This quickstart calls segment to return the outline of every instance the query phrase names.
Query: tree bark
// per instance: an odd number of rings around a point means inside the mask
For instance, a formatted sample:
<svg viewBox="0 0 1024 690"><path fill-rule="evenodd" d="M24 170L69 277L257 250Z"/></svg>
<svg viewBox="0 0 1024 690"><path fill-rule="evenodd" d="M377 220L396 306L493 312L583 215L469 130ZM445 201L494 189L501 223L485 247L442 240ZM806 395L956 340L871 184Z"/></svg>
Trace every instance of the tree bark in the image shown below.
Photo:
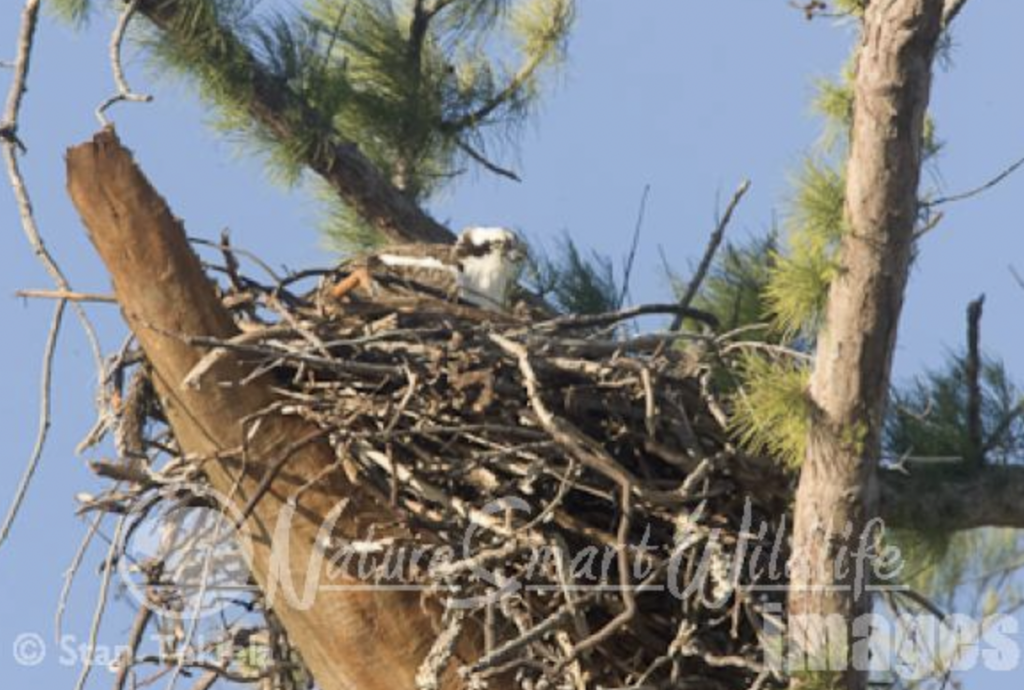
<svg viewBox="0 0 1024 690"><path fill-rule="evenodd" d="M144 176L110 128L67 153L68 190L96 248L108 268L123 315L148 357L161 403L184 453L208 460L204 465L214 490L233 497L240 510L271 465L284 454L290 455L284 468L244 525L253 538L251 570L264 589L272 579L272 549L282 544L271 540L289 496L336 461L334 451L322 438L295 449L296 441L315 434L315 427L295 418L268 414L256 428L249 427L244 466L239 461L245 419L264 411L276 398L263 379L239 386L250 368L236 359L226 356L203 380L208 382L199 391L182 385L183 379L205 353L182 340L190 336L232 337L237 331L186 239L183 226ZM415 687L415 673L436 635L418 594L381 591L343 592L321 587L308 608L278 594L273 607L321 687L327 690L390 690ZM364 537L369 523L390 524L396 521L388 508L374 503L338 470L327 475L303 493L288 535L289 552L280 577L290 577L300 593L308 577L320 577L321 584L342 585L358 582L352 575L328 576L326 564L309 571L322 518L342 502L345 506L339 530L346 539ZM445 688L461 687L451 665L447 671ZM473 640L467 641L469 659L474 657Z"/></svg>
<svg viewBox="0 0 1024 690"><path fill-rule="evenodd" d="M335 190L341 199L393 243L413 242L452 243L456 238L451 231L428 215L413 199L393 185L353 142L338 138L328 146L307 152L305 164ZM295 122L306 123L309 128L317 126L317 118L305 102L298 97L288 83L267 73L245 45L226 27L218 27L216 41L211 41L209 50L214 51L216 61L226 64L244 64L251 80L251 93L247 108L255 123L266 129L277 142L292 142L301 139ZM187 41L185 34L192 26L186 7L178 0L142 0L137 10L172 41Z"/></svg>
<svg viewBox="0 0 1024 690"><path fill-rule="evenodd" d="M813 664L807 670L839 670L849 690L865 688L868 675L856 668L866 660L853 658L854 620L871 607L859 553L873 545L865 531L877 510L876 466L880 451L882 421L899 318L912 257L925 114L930 94L932 64L943 15L943 0L872 0L866 6L856 68L854 108L846 187L847 231L840 250L840 271L831 288L809 388L813 411L807 453L796 495L789 604L791 650ZM840 638L827 632L829 620L841 622Z"/></svg>

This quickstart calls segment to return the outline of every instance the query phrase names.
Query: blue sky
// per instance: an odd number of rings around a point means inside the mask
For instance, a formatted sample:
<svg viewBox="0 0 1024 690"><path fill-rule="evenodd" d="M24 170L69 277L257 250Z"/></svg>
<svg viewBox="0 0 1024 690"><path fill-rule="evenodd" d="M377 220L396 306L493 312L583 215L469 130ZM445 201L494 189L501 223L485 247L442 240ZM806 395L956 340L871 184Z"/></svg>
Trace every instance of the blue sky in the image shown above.
<svg viewBox="0 0 1024 690"><path fill-rule="evenodd" d="M455 228L470 224L508 224L541 241L567 230L581 245L618 258L625 257L644 185L652 185L631 292L637 301L654 301L669 294L658 248L679 268L699 259L717 209L744 177L754 183L730 230L733 239L764 231L784 209L792 174L821 131L808 106L815 78L834 75L845 59L853 34L826 21L807 22L783 0L623 0L583 3L566 64L512 162L525 180L521 185L480 174L465 178L432 208ZM258 159L243 156L203 125L207 116L185 88L162 79L141 59L127 63L132 84L157 96L151 105L121 105L112 112L121 136L193 235L211 237L228 226L236 243L290 268L329 262L314 231L317 205L303 190L277 188L266 179ZM14 665L8 649L18 633L37 632L52 644L54 611L62 577L84 529L73 515L75 493L95 485L74 447L91 425L94 371L77 323L68 317L57 360L53 432L37 481L13 535L0 553L0 677L5 687L69 687L78 669L61 664L54 653L37 669ZM903 379L939 362L963 340L965 304L982 292L987 294L983 342L1023 377L1024 295L1008 273L1010 263L1024 271L1024 238L1017 201L1024 193L1024 173L977 199L948 208L946 220L923 242L908 295L895 367ZM94 106L112 92L106 44L112 20L102 15L81 33L47 19L41 24L21 131L30 153L22 160L45 238L79 290L106 291L109 284L64 193L62 152L95 131ZM937 75L932 108L946 146L925 182L947 193L974 187L1024 153L1024 92L1011 86L1024 59L1024 3L1013 0L974 0L958 22L952 68ZM0 465L0 500L6 501L31 449L37 416L39 359L51 305L13 298L15 289L49 286L21 233L11 195L5 186L0 192L0 323L12 330L0 342L6 387L0 406L6 457ZM84 641L96 586L94 556L73 592L66 628ZM11 56L20 2L0 4L0 60ZM113 308L93 307L107 351L117 348L125 333ZM1019 687L1024 671L969 676L978 688ZM129 624L115 603L100 641L115 644ZM109 678L98 668L92 687L107 687Z"/></svg>

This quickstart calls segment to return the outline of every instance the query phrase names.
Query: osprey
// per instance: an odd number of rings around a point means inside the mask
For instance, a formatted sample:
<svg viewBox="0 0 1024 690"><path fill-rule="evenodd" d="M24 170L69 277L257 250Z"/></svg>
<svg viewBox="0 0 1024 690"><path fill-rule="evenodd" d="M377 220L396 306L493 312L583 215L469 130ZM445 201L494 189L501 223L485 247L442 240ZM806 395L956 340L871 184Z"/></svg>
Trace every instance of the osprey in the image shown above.
<svg viewBox="0 0 1024 690"><path fill-rule="evenodd" d="M370 254L347 261L338 268L348 275L331 288L329 293L336 301L348 296L367 296L374 300L426 294L443 299L459 299L480 308L502 311L508 307L510 293L519 275L526 253L525 246L513 231L499 227L470 227L463 231L454 245L426 244L413 244L389 246Z"/></svg>

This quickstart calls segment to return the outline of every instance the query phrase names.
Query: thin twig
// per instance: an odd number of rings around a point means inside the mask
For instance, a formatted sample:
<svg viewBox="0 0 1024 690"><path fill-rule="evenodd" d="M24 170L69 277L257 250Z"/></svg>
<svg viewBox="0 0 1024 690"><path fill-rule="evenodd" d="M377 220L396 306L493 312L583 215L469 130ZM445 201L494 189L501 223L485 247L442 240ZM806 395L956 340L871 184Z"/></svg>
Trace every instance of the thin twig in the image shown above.
<svg viewBox="0 0 1024 690"><path fill-rule="evenodd" d="M154 330L170 337L176 338L193 347L222 348L244 354L249 354L331 368L341 372L377 375L388 377L400 376L403 372L401 367L335 359L319 356L290 352L254 345L239 344L206 336L192 336L177 334L154 328Z"/></svg>
<svg viewBox="0 0 1024 690"><path fill-rule="evenodd" d="M64 291L73 292L69 282L46 247L36 222L32 204L18 161L17 154L20 144L17 133L20 110L26 86L39 9L40 0L27 0L22 15L22 21L14 70L15 75L10 87L4 113L0 123L0 131L9 131L11 136L0 136L11 184L15 195L24 232L34 252L58 288ZM74 303L73 308L84 329L98 372L103 371L103 354L95 329L81 306Z"/></svg>
<svg viewBox="0 0 1024 690"><path fill-rule="evenodd" d="M276 271L252 251L244 249L232 244L226 244L222 242L216 242L202 238L190 237L189 240L190 243L223 251L230 251L234 254L240 255L249 259L266 273L276 283L280 284L286 279L281 277Z"/></svg>
<svg viewBox="0 0 1024 690"><path fill-rule="evenodd" d="M489 100L474 111L462 115L454 120L442 122L441 127L444 132L460 132L470 127L476 127L503 105L511 100L532 78L534 74L543 63L548 53L540 51L530 56L504 87Z"/></svg>
<svg viewBox="0 0 1024 690"><path fill-rule="evenodd" d="M222 538L222 532L225 520L215 520L211 540L204 550L204 555L199 584L199 588L194 599L194 605L188 620L188 626L180 645L182 652L177 659L174 670L167 685L167 690L174 690L179 679L183 673L187 663L194 657L189 651L199 627L199 623L202 617L202 606L207 594L209 583L210 570L216 548ZM233 500L237 484L232 489L228 501Z"/></svg>
<svg viewBox="0 0 1024 690"><path fill-rule="evenodd" d="M688 284L687 289L679 303L682 310L689 308L706 276L715 255L723 239L725 232L738 205L749 189L751 184L749 180L744 180L734 194L710 238L704 254L696 272ZM675 331L681 328L686 317L681 310L675 317L669 329Z"/></svg>
<svg viewBox="0 0 1024 690"><path fill-rule="evenodd" d="M54 299L63 301L74 302L117 303L116 297L108 294L76 292L61 290L33 289L22 289L15 292L15 297L30 299Z"/></svg>
<svg viewBox="0 0 1024 690"><path fill-rule="evenodd" d="M100 627L105 610L116 557L121 546L121 534L127 516L120 516L116 524L115 531L110 543L104 564L103 575L90 627L88 639L83 658L82 669L73 690L84 690L93 665L90 661L94 658Z"/></svg>
<svg viewBox="0 0 1024 690"><path fill-rule="evenodd" d="M993 188L1015 173L1019 169L1024 165L1024 157L1021 157L993 178L981 185L968 191L928 201L923 202L923 206L930 208L942 205L966 200L981 194Z"/></svg>
<svg viewBox="0 0 1024 690"><path fill-rule="evenodd" d="M1024 289L1024 279L1014 266L1010 265L1009 270L1014 279L1014 280L1021 289Z"/></svg>
<svg viewBox="0 0 1024 690"><path fill-rule="evenodd" d="M96 535L105 515L101 513L94 517L67 569L64 574L63 583L54 617L55 640L59 642L62 638L63 619L72 586L76 576L79 571L93 539Z"/></svg>
<svg viewBox="0 0 1024 690"><path fill-rule="evenodd" d="M517 182L522 182L520 176L511 170L500 166L491 161L473 147L464 141L458 140L456 145L473 160L489 171L495 174Z"/></svg>
<svg viewBox="0 0 1024 690"><path fill-rule="evenodd" d="M118 661L115 674L114 690L125 690L126 684L134 664L135 659L153 614L153 610L146 601L142 604L138 610Z"/></svg>
<svg viewBox="0 0 1024 690"><path fill-rule="evenodd" d="M916 230L913 237L914 241L917 242L937 227L944 219L944 212L938 212L934 214L930 214L923 226Z"/></svg>
<svg viewBox="0 0 1024 690"><path fill-rule="evenodd" d="M111 123L104 112L118 102L150 102L154 99L152 95L134 93L127 82L122 63L122 46L128 26L137 9L138 0L131 0L126 5L119 18L110 40L109 53L114 80L117 88L117 93L103 101L96 111L96 116L102 126L106 127Z"/></svg>
<svg viewBox="0 0 1024 690"><path fill-rule="evenodd" d="M658 314L672 314L701 321L713 328L717 328L719 324L717 318L711 313L701 310L690 308L684 308L677 304L648 304L622 309L618 311L599 314L566 315L538 323L530 327L534 331L547 331L591 328L608 325L624 320L644 316Z"/></svg>
<svg viewBox="0 0 1024 690"><path fill-rule="evenodd" d="M26 496L42 456L51 423L51 387L54 356L64 312L67 303L63 300L56 303L44 351L40 387L40 404L37 433L34 446L20 480L13 499L0 528L0 547L4 544Z"/></svg>
<svg viewBox="0 0 1024 690"><path fill-rule="evenodd" d="M3 115L0 119L0 141L12 189L14 193L24 233L38 258L58 288L63 291L72 292L71 286L56 262L46 248L37 225L30 196L17 158L25 149L17 134L20 113L28 77L41 0L26 0L22 13L13 78L9 90ZM18 512L43 452L49 429L49 391L52 368L52 359L61 320L66 302L62 299L55 310L53 324L44 352L44 369L41 376L43 389L39 427L40 431L13 503L0 530L0 545L5 540ZM81 305L73 302L72 307L83 326L98 372L103 372L102 350L94 329Z"/></svg>
<svg viewBox="0 0 1024 690"><path fill-rule="evenodd" d="M623 278L623 286L616 306L621 310L629 294L630 281L639 245L639 241L645 215L647 202L650 192L651 186L648 182L643 189L629 253L625 264Z"/></svg>
<svg viewBox="0 0 1024 690"><path fill-rule="evenodd" d="M240 513L234 525L236 529L240 529L263 497L270 489L274 481L283 469L287 462L297 452L308 445L328 436L334 430L329 428L323 429L317 428L294 442L284 449L280 456L274 460L266 470L252 494Z"/></svg>

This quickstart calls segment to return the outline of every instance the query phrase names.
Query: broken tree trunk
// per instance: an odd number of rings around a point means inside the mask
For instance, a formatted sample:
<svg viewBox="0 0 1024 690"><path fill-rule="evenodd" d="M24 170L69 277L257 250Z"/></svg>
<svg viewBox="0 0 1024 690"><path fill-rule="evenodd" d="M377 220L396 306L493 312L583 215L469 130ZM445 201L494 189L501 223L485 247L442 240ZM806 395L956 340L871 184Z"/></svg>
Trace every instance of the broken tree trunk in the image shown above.
<svg viewBox="0 0 1024 690"><path fill-rule="evenodd" d="M809 389L813 412L805 459L796 497L789 611L791 653L805 655L810 671L840 671L847 689L860 690L867 683L866 658L854 658L856 635L863 639L867 631L854 623L869 608L868 563L863 554L875 545L866 530L877 511L876 469L881 443L881 427L899 318L912 257L925 115L930 93L932 64L942 21L944 0L889 0L867 2L856 68L851 148L846 177L846 219L849 226L840 250L840 269L831 289Z"/></svg>
<svg viewBox="0 0 1024 690"><path fill-rule="evenodd" d="M205 352L185 342L190 335L227 339L238 332L187 241L183 226L142 173L110 128L67 153L68 190L91 239L109 271L122 312L152 366L154 382L169 421L184 453L206 460L204 468L214 489L241 507L252 497L261 478L281 456L289 456L281 472L245 523L252 538L251 570L264 591L273 577L288 578L301 594L309 577L319 578L322 585L309 607L278 593L272 606L318 682L324 690L391 690L415 687L415 673L437 635L417 593L385 591L338 591L336 586L354 583L352 576L327 575L328 565L314 557L316 538L324 517L341 507L340 531L348 538L363 536L367 525L395 523L395 516L368 498L339 471L323 472L336 460L333 449L315 427L295 418L267 414L258 425L245 425L276 400L268 385L260 379L239 386L249 371L237 358L225 357L208 373L200 390L181 384ZM303 492L290 527L287 552L276 552L278 519L290 495L316 477L321 478ZM460 685L451 665L445 677L445 688ZM244 429L248 430L244 466L240 462Z"/></svg>

